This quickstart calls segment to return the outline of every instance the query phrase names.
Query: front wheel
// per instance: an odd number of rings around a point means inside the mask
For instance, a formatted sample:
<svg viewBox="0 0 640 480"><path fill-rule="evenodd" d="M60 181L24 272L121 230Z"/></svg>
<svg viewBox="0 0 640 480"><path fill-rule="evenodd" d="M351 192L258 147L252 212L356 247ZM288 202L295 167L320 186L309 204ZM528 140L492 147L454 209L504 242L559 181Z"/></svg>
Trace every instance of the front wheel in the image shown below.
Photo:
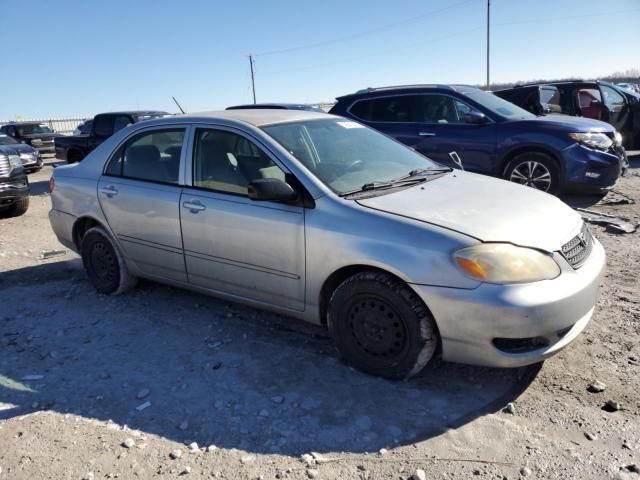
<svg viewBox="0 0 640 480"><path fill-rule="evenodd" d="M358 369L371 374L393 379L408 378L420 372L432 357L437 347L439 337L435 321L422 301L406 284L392 276L383 272L365 271L350 277L337 287L331 297L328 309L328 325L338 349L346 361Z"/></svg>
<svg viewBox="0 0 640 480"><path fill-rule="evenodd" d="M538 152L530 152L518 155L511 161L505 171L504 178L515 183L527 186L552 194L558 193L560 184L560 170L554 160L546 154Z"/></svg>

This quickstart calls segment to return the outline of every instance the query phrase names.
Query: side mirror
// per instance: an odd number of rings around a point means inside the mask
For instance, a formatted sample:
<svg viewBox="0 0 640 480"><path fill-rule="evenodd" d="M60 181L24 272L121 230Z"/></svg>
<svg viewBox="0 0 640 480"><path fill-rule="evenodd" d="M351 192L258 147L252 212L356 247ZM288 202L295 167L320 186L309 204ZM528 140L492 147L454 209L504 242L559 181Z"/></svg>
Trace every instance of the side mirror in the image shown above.
<svg viewBox="0 0 640 480"><path fill-rule="evenodd" d="M281 180L273 178L265 178L251 181L248 186L248 195L251 200L260 201L265 201L288 202L296 200L298 197L298 193L287 183Z"/></svg>
<svg viewBox="0 0 640 480"><path fill-rule="evenodd" d="M602 103L598 100L595 99L590 102L590 107L594 108L598 107L597 108L601 107Z"/></svg>
<svg viewBox="0 0 640 480"><path fill-rule="evenodd" d="M473 110L468 112L463 115L463 119L465 123L474 124L479 125L487 123L488 119L483 113Z"/></svg>

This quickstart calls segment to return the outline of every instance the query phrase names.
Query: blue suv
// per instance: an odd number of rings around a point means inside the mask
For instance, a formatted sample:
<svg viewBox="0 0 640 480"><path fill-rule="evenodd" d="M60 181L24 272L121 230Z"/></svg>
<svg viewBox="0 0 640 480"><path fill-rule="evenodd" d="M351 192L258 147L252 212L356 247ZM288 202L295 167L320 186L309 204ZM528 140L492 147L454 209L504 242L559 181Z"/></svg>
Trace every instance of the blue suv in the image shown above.
<svg viewBox="0 0 640 480"><path fill-rule="evenodd" d="M537 116L501 98L473 87L457 85L417 85L380 88L370 88L337 98L337 102L330 113L354 119L394 138L437 162L454 167L462 165L465 170L499 177L551 193L569 190L585 192L603 191L612 187L628 165L620 134L610 125L601 121L557 115Z"/></svg>

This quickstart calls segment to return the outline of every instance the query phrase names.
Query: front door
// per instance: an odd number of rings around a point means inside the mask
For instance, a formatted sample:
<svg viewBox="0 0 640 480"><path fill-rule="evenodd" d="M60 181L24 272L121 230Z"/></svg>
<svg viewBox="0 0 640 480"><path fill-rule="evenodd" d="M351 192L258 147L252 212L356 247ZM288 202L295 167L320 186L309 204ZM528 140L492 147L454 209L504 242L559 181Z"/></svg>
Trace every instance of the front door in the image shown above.
<svg viewBox="0 0 640 480"><path fill-rule="evenodd" d="M303 206L266 201L253 201L248 198L247 187L250 181L261 178L274 178L285 179L285 172L257 143L238 131L207 128L197 128L194 135L192 162L192 187L184 189L180 201L181 221L186 265L189 282L206 288L268 304L300 311L304 310L305 266L304 229L304 210Z"/></svg>
<svg viewBox="0 0 640 480"><path fill-rule="evenodd" d="M111 159L104 174L98 182L98 198L106 219L128 258L133 261L142 273L150 276L186 282L186 275L180 230L179 209L180 196L179 175L182 148L185 135L185 128L165 128L152 129L136 135L126 142Z"/></svg>
<svg viewBox="0 0 640 480"><path fill-rule="evenodd" d="M414 148L428 157L446 165L457 168L450 155L455 152L461 160L464 169L469 171L488 174L493 173L495 160L496 146L496 132L495 123L489 121L484 124L470 124L465 122L464 115L474 109L461 100L445 94L420 94L418 118Z"/></svg>
<svg viewBox="0 0 640 480"><path fill-rule="evenodd" d="M619 131L624 130L629 116L629 109L624 96L613 88L605 85L600 85L600 87L604 108L603 120L609 123Z"/></svg>

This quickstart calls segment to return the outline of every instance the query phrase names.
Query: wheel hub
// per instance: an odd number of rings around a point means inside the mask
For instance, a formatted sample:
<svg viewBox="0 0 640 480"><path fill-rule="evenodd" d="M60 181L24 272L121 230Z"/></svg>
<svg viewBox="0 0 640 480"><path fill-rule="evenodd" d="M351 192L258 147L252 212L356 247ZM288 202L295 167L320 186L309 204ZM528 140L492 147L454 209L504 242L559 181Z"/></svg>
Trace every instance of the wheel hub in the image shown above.
<svg viewBox="0 0 640 480"><path fill-rule="evenodd" d="M551 186L551 174L548 168L542 163L535 161L527 161L519 164L514 168L510 176L510 181L531 187L543 191L548 191Z"/></svg>
<svg viewBox="0 0 640 480"><path fill-rule="evenodd" d="M349 317L352 333L358 345L368 354L377 357L391 357L400 353L405 346L406 335L403 323L397 314L386 301L375 298L367 298L356 301L350 308Z"/></svg>

